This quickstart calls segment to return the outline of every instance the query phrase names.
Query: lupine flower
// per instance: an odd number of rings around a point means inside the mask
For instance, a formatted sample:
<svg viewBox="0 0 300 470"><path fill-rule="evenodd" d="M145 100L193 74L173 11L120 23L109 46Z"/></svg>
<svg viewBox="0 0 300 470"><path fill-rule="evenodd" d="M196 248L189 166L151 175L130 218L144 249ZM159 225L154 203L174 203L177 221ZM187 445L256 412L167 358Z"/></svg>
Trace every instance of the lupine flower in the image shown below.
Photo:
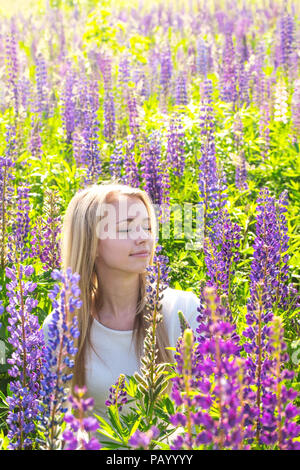
<svg viewBox="0 0 300 470"><path fill-rule="evenodd" d="M58 195L57 191L52 192L50 191L45 191L45 199L44 212L47 217L48 218L40 216L36 218L35 226L31 232L31 239L32 255L39 258L43 264L42 266L45 271L59 269L61 258L59 237L61 230L61 218L59 214L59 208L57 202Z"/></svg>
<svg viewBox="0 0 300 470"><path fill-rule="evenodd" d="M116 405L117 406L119 411L121 412L124 404L127 403L127 393L125 389L125 375L121 374L116 382L109 390L110 393L108 398L105 403L106 406Z"/></svg>
<svg viewBox="0 0 300 470"><path fill-rule="evenodd" d="M167 151L166 156L168 167L173 171L176 176L180 177L183 175L185 164L185 152L184 133L182 125L179 119L172 118L168 130Z"/></svg>
<svg viewBox="0 0 300 470"><path fill-rule="evenodd" d="M284 383L285 379L290 380L295 376L295 372L287 369L282 369L282 365L288 361L287 347L283 339L283 323L281 317L274 317L271 323L270 330L270 344L271 354L269 360L271 363L270 372L265 381L264 388L264 395L262 396L263 408L261 419L262 426L265 430L261 438L262 442L267 445L278 445L280 450L300 450L300 442L293 440L300 436L300 426L294 422L294 418L300 415L300 409L293 405L292 401L298 396L297 391L290 388L288 389Z"/></svg>
<svg viewBox="0 0 300 470"><path fill-rule="evenodd" d="M161 55L161 69L160 82L162 89L164 95L166 96L168 92L173 71L171 52L170 47L165 47Z"/></svg>
<svg viewBox="0 0 300 470"><path fill-rule="evenodd" d="M11 263L15 263L19 259L22 263L29 255L30 251L27 245L29 240L30 225L29 210L30 212L29 193L29 189L24 182L18 186L17 193L17 197L15 213L15 219L12 225L12 234L8 238L9 241L8 244L9 249L8 258Z"/></svg>
<svg viewBox="0 0 300 470"><path fill-rule="evenodd" d="M75 79L75 73L69 67L65 76L63 93L62 98L62 118L65 131L66 135L66 142L69 144L72 140L72 135L75 129L75 112L76 108L75 103L74 89Z"/></svg>
<svg viewBox="0 0 300 470"><path fill-rule="evenodd" d="M112 142L114 138L115 132L115 111L113 94L110 92L106 94L106 96L104 100L104 131L103 131L105 138L108 142Z"/></svg>
<svg viewBox="0 0 300 470"><path fill-rule="evenodd" d="M182 106L186 106L188 103L187 89L186 82L186 78L184 73L180 73L177 79L176 85L175 100L176 105L180 107Z"/></svg>
<svg viewBox="0 0 300 470"><path fill-rule="evenodd" d="M70 372L74 364L73 358L77 352L77 348L74 345L74 339L78 338L79 334L77 317L73 315L76 310L81 307L80 292L78 285L79 277L75 272L73 275L69 267L65 275L62 271L56 269L51 273L51 277L55 280L61 282L61 287L57 282L53 287L49 294L54 310L47 337L42 371L43 375L41 382L41 398L39 408L40 412L40 426L45 437L40 445L46 449L56 449L61 447L60 430L63 415L67 410L66 405L67 395L66 384L72 379L72 372ZM69 315L74 316L71 322Z"/></svg>
<svg viewBox="0 0 300 470"><path fill-rule="evenodd" d="M41 115L47 118L48 116L47 88L47 74L46 63L44 58L42 54L38 54L36 62L36 76L37 98L37 107L36 112L41 113Z"/></svg>
<svg viewBox="0 0 300 470"><path fill-rule="evenodd" d="M149 449L149 445L150 445L152 440L159 436L159 431L157 427L156 426L152 426L149 430L145 432L141 432L140 430L135 431L135 432L131 437L128 442L128 443L132 448L137 449Z"/></svg>
<svg viewBox="0 0 300 470"><path fill-rule="evenodd" d="M217 165L215 151L214 124L211 104L212 100L212 84L211 80L204 80L204 92L203 103L201 109L200 123L202 140L201 145L201 156L199 160L199 176L198 180L200 195L200 200L203 205L204 221L204 234L206 237L208 228L213 226L214 220L217 214L217 210L224 206L226 202L226 185L224 179L225 174L221 179Z"/></svg>
<svg viewBox="0 0 300 470"><path fill-rule="evenodd" d="M247 407L248 395L252 393L248 388L249 380L241 374L244 366L243 359L239 357L240 348L235 338L235 325L228 321L228 314L214 288L206 287L203 293L203 302L199 307L198 327L196 331L199 336L196 343L192 330L186 329L183 334L183 338L178 340L176 358L176 376L173 380L172 396L177 407L176 414L169 417L174 426L180 426L184 428L181 434L173 441L171 449L192 449L204 446L215 449L236 449L247 448L243 441L253 435L252 427L246 423L250 413L254 413L253 409ZM211 416L214 409L214 418Z"/></svg>
<svg viewBox="0 0 300 470"><path fill-rule="evenodd" d="M237 224L233 224L231 221L227 210L224 209L219 212L218 218L214 226L214 235L213 240L207 237L204 243L205 262L207 267L209 279L208 285L216 287L219 294L223 293L229 295L229 303L231 300L232 290L231 282L234 272L234 265L240 260L239 248L241 236L241 229Z"/></svg>
<svg viewBox="0 0 300 470"><path fill-rule="evenodd" d="M139 124L139 119L137 107L136 98L133 92L129 90L128 95L127 104L128 108L129 120L129 125L131 134L135 136L138 134L140 125Z"/></svg>
<svg viewBox="0 0 300 470"><path fill-rule="evenodd" d="M277 82L275 90L274 116L274 121L281 122L285 124L287 123L288 119L287 115L288 109L288 103L287 105L288 96L285 84L282 79L281 80Z"/></svg>
<svg viewBox="0 0 300 470"><path fill-rule="evenodd" d="M16 38L14 33L12 30L11 34L7 35L6 40L6 63L8 76L8 80L11 92L13 96L14 108L17 115L19 111L19 95L18 84L19 66L17 54L16 42Z"/></svg>
<svg viewBox="0 0 300 470"><path fill-rule="evenodd" d="M0 241L1 267L4 268L7 260L7 242L6 244L7 229L13 219L11 215L10 207L12 203L12 197L14 190L12 183L15 177L12 171L15 165L14 158L14 152L15 130L8 128L6 135L6 147L4 156L0 156L0 198L2 202L0 205L0 218L1 224Z"/></svg>
<svg viewBox="0 0 300 470"><path fill-rule="evenodd" d="M122 140L118 140L115 144L115 147L111 155L109 169L111 177L117 179L122 179L122 170L124 158L123 148L123 144Z"/></svg>
<svg viewBox="0 0 300 470"><path fill-rule="evenodd" d="M12 379L10 383L11 396L7 397L9 408L7 423L9 428L8 437L10 441L9 448L22 450L26 448L31 448L34 444L32 437L35 430L34 422L38 414L38 401L40 394L40 381L42 374L43 336L39 326L37 316L31 313L39 302L30 295L36 288L36 283L23 279L32 275L34 271L33 267L18 263L16 267L6 268L6 276L12 280L6 285L9 304L6 310L9 315L8 322L9 342L13 348L13 354L6 360L11 366L8 373Z"/></svg>
<svg viewBox="0 0 300 470"><path fill-rule="evenodd" d="M154 204L158 204L162 208L159 216L164 216L162 211L168 203L168 197L170 185L167 170L162 162L161 151L161 137L159 133L153 132L150 137L150 141L145 143L142 151L141 164L142 173L145 184L145 189Z"/></svg>
<svg viewBox="0 0 300 470"><path fill-rule="evenodd" d="M208 51L207 46L205 42L201 37L197 42L197 57L196 62L197 66L197 70L199 74L204 76L204 78L206 78L208 71L209 66L208 59Z"/></svg>
<svg viewBox="0 0 300 470"><path fill-rule="evenodd" d="M89 433L96 432L99 427L97 419L91 416L85 416L88 412L93 410L94 406L94 398L83 398L87 390L86 386L80 388L75 385L74 390L74 394L69 396L68 399L72 406L72 410L76 413L78 417L68 411L64 416L64 420L67 424L66 430L63 433L63 437L66 442L65 450L98 450L102 447L95 436L89 437Z"/></svg>
<svg viewBox="0 0 300 470"><path fill-rule="evenodd" d="M130 134L127 136L126 149L124 160L124 174L121 181L134 187L140 187L140 180L138 167L135 158L135 142L136 144L135 136Z"/></svg>
<svg viewBox="0 0 300 470"><path fill-rule="evenodd" d="M223 55L222 72L222 87L221 91L223 100L235 104L237 100L237 95L236 84L237 80L235 68L235 53L231 34L227 33L225 36L225 42Z"/></svg>

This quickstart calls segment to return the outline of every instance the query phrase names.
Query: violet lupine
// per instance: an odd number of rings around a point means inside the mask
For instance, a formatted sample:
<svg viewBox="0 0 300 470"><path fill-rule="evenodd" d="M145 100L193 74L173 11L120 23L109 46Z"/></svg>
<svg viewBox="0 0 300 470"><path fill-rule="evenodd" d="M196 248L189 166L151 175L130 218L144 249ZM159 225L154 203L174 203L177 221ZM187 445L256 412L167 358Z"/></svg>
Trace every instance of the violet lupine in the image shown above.
<svg viewBox="0 0 300 470"><path fill-rule="evenodd" d="M144 450L149 449L152 440L156 439L159 435L159 430L156 426L152 426L149 430L145 432L141 432L140 430L136 430L134 434L131 437L128 442L131 448L138 450Z"/></svg>
<svg viewBox="0 0 300 470"><path fill-rule="evenodd" d="M197 72L205 78L207 77L208 69L209 69L208 56L208 50L206 42L201 38L197 41L197 56L196 60L197 68Z"/></svg>
<svg viewBox="0 0 300 470"><path fill-rule="evenodd" d="M177 344L176 362L176 371L177 375L173 380L172 397L176 405L176 413L169 418L173 426L182 426L182 432L173 442L171 448L175 450L182 449L206 448L219 449L245 449L250 448L246 441L253 436L252 424L250 419L256 411L248 405L248 400L252 393L248 386L250 381L243 374L244 360L240 356L240 348L235 338L235 332L236 326L229 321L227 312L214 288L205 287L202 298L203 302L199 308L198 327L195 332L199 335L196 339L191 329L186 329Z"/></svg>
<svg viewBox="0 0 300 470"><path fill-rule="evenodd" d="M104 99L104 128L103 133L106 140L106 141L111 142L113 141L115 134L116 127L115 122L115 112L114 99L113 95L110 91L109 93L107 93Z"/></svg>
<svg viewBox="0 0 300 470"><path fill-rule="evenodd" d="M119 412L121 412L124 404L126 404L128 400L127 395L127 393L125 387L125 375L121 373L118 379L115 384L110 387L109 392L109 396L107 400L105 401L105 405L108 407L114 405L112 406L117 406Z"/></svg>
<svg viewBox="0 0 300 470"><path fill-rule="evenodd" d="M4 156L0 156L0 198L1 202L0 207L0 241L1 263L2 270L7 262L7 245L6 241L7 233L7 229L13 219L10 208L12 204L12 200L14 189L12 183L15 178L13 171L14 166L15 168L14 154L15 130L8 128L6 135L6 147Z"/></svg>
<svg viewBox="0 0 300 470"><path fill-rule="evenodd" d="M64 420L67 424L66 430L63 433L63 437L66 443L63 450L100 450L101 446L97 438L93 434L90 438L90 433L96 432L99 427L99 424L96 418L92 416L86 416L89 412L93 411L94 405L94 400L92 397L84 398L87 390L86 386L81 387L81 388L76 385L74 387L74 393L69 396L68 399L72 407L73 412L67 412L64 416Z"/></svg>
<svg viewBox="0 0 300 470"><path fill-rule="evenodd" d="M21 263L30 256L30 250L28 246L30 230L30 219L29 214L30 210L29 193L30 189L24 182L18 186L17 195L16 207L14 211L14 220L12 224L12 233L8 237L8 245L9 249L8 256L9 263L15 263L18 259Z"/></svg>
<svg viewBox="0 0 300 470"><path fill-rule="evenodd" d="M134 187L140 187L140 179L138 167L135 158L135 145L136 143L135 136L128 134L126 144L126 149L123 162L124 162L124 173L122 177L122 182L130 185Z"/></svg>
<svg viewBox="0 0 300 470"><path fill-rule="evenodd" d="M182 124L179 118L173 118L170 122L168 130L167 141L167 150L166 157L168 166L177 177L182 177L184 171L185 165L185 150L184 133Z"/></svg>
<svg viewBox="0 0 300 470"><path fill-rule="evenodd" d="M294 378L295 372L287 369L283 369L283 365L288 361L287 346L283 339L284 328L282 318L278 316L273 318L270 327L270 356L269 361L271 362L270 373L264 384L264 395L262 396L263 408L261 419L261 424L266 429L261 438L262 442L267 445L274 445L281 450L300 450L300 442L296 440L300 435L300 425L294 422L294 418L300 416L300 409L293 404L293 400L299 396L298 392L291 387L287 388L285 384Z"/></svg>
<svg viewBox="0 0 300 470"><path fill-rule="evenodd" d="M293 17L285 11L283 15L279 18L278 25L279 36L278 53L277 59L278 61L276 65L283 66L286 71L290 65L290 61L291 55L293 51L295 41L294 38L294 30L295 26Z"/></svg>
<svg viewBox="0 0 300 470"><path fill-rule="evenodd" d="M232 279L234 275L234 268L240 257L239 251L241 236L241 227L231 222L227 209L222 209L219 214L214 226L214 231L215 235L212 239L207 237L204 242L204 249L205 261L209 280L208 285L216 288L219 295L226 294L228 297L229 306L231 305L232 293Z"/></svg>
<svg viewBox="0 0 300 470"><path fill-rule="evenodd" d="M12 31L6 38L6 52L5 56L8 76L8 81L11 92L13 96L14 106L15 111L17 116L19 112L19 95L18 82L19 66L17 54L16 39L14 32Z"/></svg>
<svg viewBox="0 0 300 470"><path fill-rule="evenodd" d="M222 99L227 102L232 102L234 107L237 100L237 80L235 66L235 54L233 42L231 33L227 33L225 36L225 42L223 54L222 72L221 85L221 89Z"/></svg>
<svg viewBox="0 0 300 470"><path fill-rule="evenodd" d="M38 216L36 220L35 226L31 232L32 255L39 258L41 260L43 269L46 271L57 269L59 269L61 258L60 242L59 238L61 230L61 217L59 214L59 208L56 200L58 196L57 192L45 191L46 199L44 208L46 217L42 217Z"/></svg>
<svg viewBox="0 0 300 470"><path fill-rule="evenodd" d="M165 106L167 97L169 93L173 71L173 66L172 62L170 46L164 48L162 53L161 54L160 62L161 66L160 79L160 84L162 92L162 98L164 106Z"/></svg>
<svg viewBox="0 0 300 470"><path fill-rule="evenodd" d="M44 58L41 53L37 55L36 64L36 76L37 98L36 106L37 106L36 112L41 113L41 116L47 118L49 110L48 108L47 91L48 87L47 86L47 72L46 63Z"/></svg>
<svg viewBox="0 0 300 470"><path fill-rule="evenodd" d="M256 404L258 412L256 427L256 441L259 445L264 439L264 433L269 431L261 423L261 417L264 409L262 400L265 389L265 384L270 373L270 364L269 355L273 352L270 348L269 328L273 315L274 306L278 307L279 303L286 295L285 285L287 268L285 264L287 260L285 256L288 240L285 226L286 222L284 215L286 202L284 193L279 203L280 209L276 210L275 200L270 195L268 189L263 188L258 199L256 223L256 237L254 243L254 251L250 277L250 298L247 304L246 322L248 326L243 333L244 337L250 340L243 344L244 349L248 355L247 362L248 373L251 378L256 389Z"/></svg>
<svg viewBox="0 0 300 470"><path fill-rule="evenodd" d="M102 171L102 166L100 157L99 142L99 130L98 109L99 105L98 96L99 90L94 88L95 83L90 83L88 88L87 103L85 126L82 132L84 142L81 155L83 163L87 168L87 174L84 180L85 185L96 183L98 180Z"/></svg>
<svg viewBox="0 0 300 470"><path fill-rule="evenodd" d="M211 105L212 99L212 84L211 80L204 80L204 90L203 103L201 107L200 125L201 129L201 155L198 161L199 167L199 175L198 180L200 197L200 201L203 205L204 223L204 235L207 236L208 227L213 225L215 216L217 215L217 210L224 206L226 202L225 195L226 186L220 177L217 165L215 151L214 123L213 118L213 110Z"/></svg>
<svg viewBox="0 0 300 470"><path fill-rule="evenodd" d="M63 416L67 410L66 404L67 398L67 386L73 375L71 371L74 365L74 358L77 352L77 348L74 343L80 334L78 328L78 321L76 315L76 310L80 308L82 304L80 297L80 290L78 286L79 280L79 275L72 272L71 268L67 268L65 275L62 270L54 269L51 274L52 279L53 279L61 284L55 283L48 296L52 301L53 310L51 322L49 324L48 331L45 337L45 348L42 372L43 376L41 381L40 400L39 406L40 414L39 416L40 426L44 436L40 443L40 447L48 450L61 448L62 443L60 433L63 420Z"/></svg>
<svg viewBox="0 0 300 470"><path fill-rule="evenodd" d="M75 129L75 119L76 109L74 89L75 83L75 73L69 66L65 75L63 92L62 97L62 119L66 136L66 140L67 144L70 144L72 140L72 136Z"/></svg>
<svg viewBox="0 0 300 470"><path fill-rule="evenodd" d="M138 135L140 126L139 121L139 116L137 106L136 97L133 91L130 90L128 93L127 104L129 119L129 125L131 134L135 136L136 138Z"/></svg>
<svg viewBox="0 0 300 470"><path fill-rule="evenodd" d="M180 107L185 106L188 104L187 86L186 82L186 78L185 74L181 72L178 76L176 83L175 100L176 105Z"/></svg>
<svg viewBox="0 0 300 470"><path fill-rule="evenodd" d="M6 360L11 367L7 372L11 378L10 386L11 396L7 397L9 408L7 420L8 427L9 449L20 450L33 447L35 426L34 421L39 414L38 406L40 394L40 381L42 377L43 337L37 316L31 313L38 303L31 295L38 285L34 282L24 279L30 277L34 271L33 267L17 263L16 267L6 268L6 276L11 280L6 286L9 303L6 310L9 315L7 328L9 333L8 342L12 345L13 351L11 357Z"/></svg>
<svg viewBox="0 0 300 470"><path fill-rule="evenodd" d="M120 180L122 179L122 172L124 157L123 148L123 144L122 140L118 140L115 144L115 147L111 155L110 159L110 163L109 170L111 177L115 179Z"/></svg>
<svg viewBox="0 0 300 470"><path fill-rule="evenodd" d="M159 217L164 217L165 209L167 210L169 191L170 185L167 171L162 161L161 152L161 137L159 132L153 132L150 136L149 142L145 142L142 152L141 165L145 188L153 203L160 206L160 212Z"/></svg>

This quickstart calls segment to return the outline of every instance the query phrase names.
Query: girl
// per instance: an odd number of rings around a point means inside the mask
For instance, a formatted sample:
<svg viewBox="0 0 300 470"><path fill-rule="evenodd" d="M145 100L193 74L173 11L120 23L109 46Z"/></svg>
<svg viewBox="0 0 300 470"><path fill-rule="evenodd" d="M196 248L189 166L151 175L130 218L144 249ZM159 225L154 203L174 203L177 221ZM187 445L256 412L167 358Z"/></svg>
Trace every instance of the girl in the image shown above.
<svg viewBox="0 0 300 470"><path fill-rule="evenodd" d="M109 395L109 389L117 380L120 374L133 375L135 371L139 371L145 328L144 315L146 291L146 267L152 264L155 251L155 240L157 227L154 207L147 193L142 190L118 183L93 185L78 192L69 203L64 218L62 233L62 267L65 271L69 267L80 276L79 286L81 293L82 307L77 311L80 334L77 345L78 351L75 360L72 385L87 386L88 395L93 397L95 401L94 412L107 419L105 402ZM177 312L181 309L191 328L195 330L199 298L193 293L168 288L163 291L162 308L161 312L163 317L157 328L158 362L174 362L173 354L166 347L176 347L176 342L181 333ZM46 319L43 326L46 338L51 317L51 313Z"/></svg>

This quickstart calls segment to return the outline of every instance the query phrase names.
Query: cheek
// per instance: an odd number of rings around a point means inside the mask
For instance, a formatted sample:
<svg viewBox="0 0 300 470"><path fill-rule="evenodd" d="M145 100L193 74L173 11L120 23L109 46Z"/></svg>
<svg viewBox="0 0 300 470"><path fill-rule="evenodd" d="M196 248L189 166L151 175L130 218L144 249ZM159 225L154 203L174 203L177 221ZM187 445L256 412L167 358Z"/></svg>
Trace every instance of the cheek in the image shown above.
<svg viewBox="0 0 300 470"><path fill-rule="evenodd" d="M106 240L102 240L102 245L100 251L101 256L107 264L120 264L124 261L128 261L128 257L130 253L130 247L131 245L129 240L112 240L108 239Z"/></svg>

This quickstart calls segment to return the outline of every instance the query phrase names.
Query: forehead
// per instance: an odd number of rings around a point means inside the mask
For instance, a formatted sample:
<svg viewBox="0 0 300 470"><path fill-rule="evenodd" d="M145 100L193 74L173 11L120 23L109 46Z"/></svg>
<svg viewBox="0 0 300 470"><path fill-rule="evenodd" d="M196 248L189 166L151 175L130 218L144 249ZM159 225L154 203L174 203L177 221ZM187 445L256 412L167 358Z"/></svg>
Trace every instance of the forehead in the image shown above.
<svg viewBox="0 0 300 470"><path fill-rule="evenodd" d="M149 216L148 211L143 201L136 197L131 197L124 195L118 195L118 199L113 201L110 203L114 206L116 215L116 221L118 222L125 219L130 218L146 218Z"/></svg>

